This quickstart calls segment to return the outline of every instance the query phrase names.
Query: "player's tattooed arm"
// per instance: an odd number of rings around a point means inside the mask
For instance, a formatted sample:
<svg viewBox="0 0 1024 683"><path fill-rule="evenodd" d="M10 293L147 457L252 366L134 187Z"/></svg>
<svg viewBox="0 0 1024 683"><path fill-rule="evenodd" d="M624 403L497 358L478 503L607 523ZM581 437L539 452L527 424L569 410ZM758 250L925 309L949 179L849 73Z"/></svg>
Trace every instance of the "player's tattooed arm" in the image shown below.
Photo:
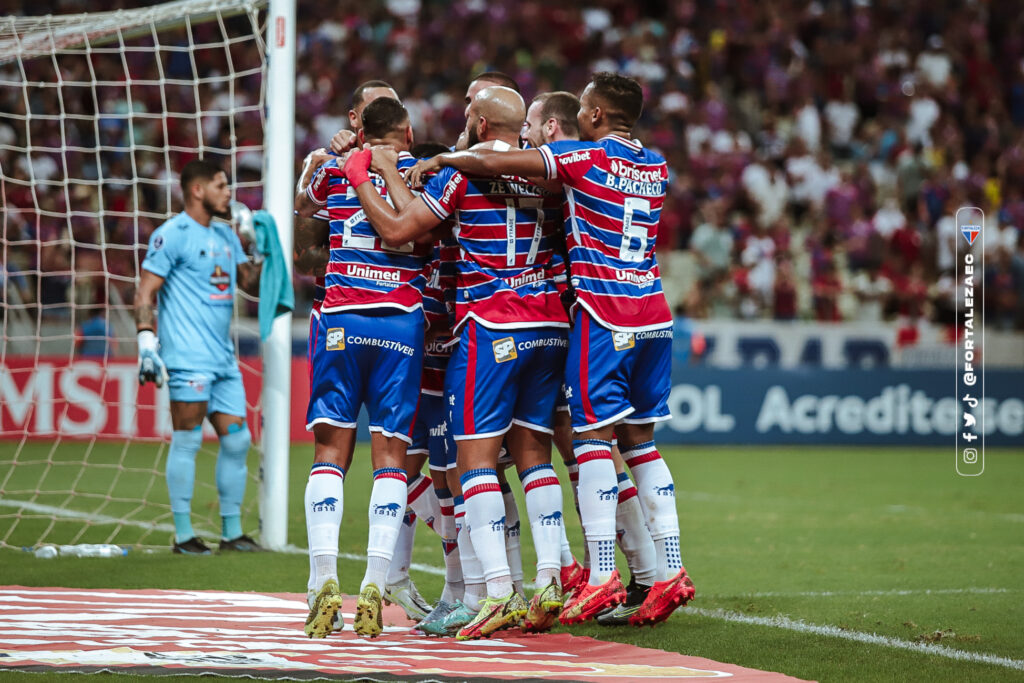
<svg viewBox="0 0 1024 683"><path fill-rule="evenodd" d="M324 275L329 258L329 223L323 220L298 216L294 222L293 256L295 269L301 273L312 274L318 276Z"/></svg>
<svg viewBox="0 0 1024 683"><path fill-rule="evenodd" d="M155 331L156 320L155 311L155 301L157 293L164 283L164 278L143 269L134 297L134 315L137 331Z"/></svg>

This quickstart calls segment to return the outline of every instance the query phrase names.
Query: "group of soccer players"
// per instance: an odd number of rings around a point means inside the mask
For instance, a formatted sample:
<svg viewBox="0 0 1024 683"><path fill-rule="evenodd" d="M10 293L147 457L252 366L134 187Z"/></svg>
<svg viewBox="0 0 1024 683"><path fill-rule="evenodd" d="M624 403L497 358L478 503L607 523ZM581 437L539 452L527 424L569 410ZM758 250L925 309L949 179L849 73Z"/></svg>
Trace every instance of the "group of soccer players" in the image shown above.
<svg viewBox="0 0 1024 683"><path fill-rule="evenodd" d="M545 632L555 623L656 624L694 597L694 588L681 562L673 480L654 443L654 423L668 418L672 319L661 285L653 248L668 177L665 160L631 137L644 102L638 83L610 72L594 74L579 100L569 93L544 93L527 108L511 78L491 71L474 78L467 91L466 128L452 153L439 144L416 145L408 114L393 89L381 80L362 84L353 95L349 131L307 157L296 194L296 268L320 275L309 335L310 400L306 419L316 445L305 496L310 562L306 635L323 638L342 627L337 561L345 476L351 461L360 406L369 412L373 471L366 570L360 589L353 629L366 637L382 633L382 600L401 604L423 633L475 640L506 628ZM435 605L423 600L407 575L417 516L441 536L446 572L445 589ZM587 542L583 567L576 561L566 541L561 490L551 459L553 440L567 468ZM535 591L527 602L519 546L520 514L503 471L513 466L522 484L537 559ZM632 579L625 587L614 564L617 539L626 556Z"/></svg>

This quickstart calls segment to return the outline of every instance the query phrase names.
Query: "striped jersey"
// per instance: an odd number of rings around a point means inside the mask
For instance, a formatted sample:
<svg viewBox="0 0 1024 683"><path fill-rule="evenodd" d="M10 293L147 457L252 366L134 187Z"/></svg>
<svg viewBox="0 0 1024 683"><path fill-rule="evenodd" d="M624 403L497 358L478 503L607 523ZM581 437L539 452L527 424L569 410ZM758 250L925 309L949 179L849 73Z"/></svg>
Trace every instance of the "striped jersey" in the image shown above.
<svg viewBox="0 0 1024 683"><path fill-rule="evenodd" d="M568 327L567 317L559 299L556 278L564 278L564 263L554 250L553 241L561 210L562 197L516 176L470 177L452 168L445 168L427 184L421 196L430 210L439 218L455 217L453 233L460 249L456 272L455 332L471 317L488 328Z"/></svg>
<svg viewBox="0 0 1024 683"><path fill-rule="evenodd" d="M425 278L423 272L429 258L429 248L410 243L394 249L386 245L367 220L354 189L349 183L337 159L331 159L315 172L306 193L313 202L327 209L330 225L330 256L326 271L323 312L335 312L386 307L409 311L422 308L422 292ZM370 180L383 198L389 200L384 181L379 175L371 173ZM416 162L412 156L404 152L399 154L398 167L403 173Z"/></svg>
<svg viewBox="0 0 1024 683"><path fill-rule="evenodd" d="M446 368L454 347L451 331L454 320L455 275L456 263L459 257L459 247L453 237L446 237L434 244L432 260L429 266L423 298L424 312L432 338L425 346L421 387L421 393L439 396L444 396L444 380ZM441 330L440 334L432 334L437 330Z"/></svg>
<svg viewBox="0 0 1024 683"><path fill-rule="evenodd" d="M312 310L318 314L322 306L325 294L325 277L317 275L314 279L314 290L312 304ZM330 223L330 218L326 205L317 210L313 217L315 219Z"/></svg>
<svg viewBox="0 0 1024 683"><path fill-rule="evenodd" d="M582 306L602 325L617 331L643 331L672 326L673 319L663 292L655 251L658 223L666 192L668 175L666 161L660 154L647 150L638 141L607 135L597 142L559 141L540 147L548 178L561 180L565 194L566 236L572 273L571 282L576 291L576 305Z"/></svg>

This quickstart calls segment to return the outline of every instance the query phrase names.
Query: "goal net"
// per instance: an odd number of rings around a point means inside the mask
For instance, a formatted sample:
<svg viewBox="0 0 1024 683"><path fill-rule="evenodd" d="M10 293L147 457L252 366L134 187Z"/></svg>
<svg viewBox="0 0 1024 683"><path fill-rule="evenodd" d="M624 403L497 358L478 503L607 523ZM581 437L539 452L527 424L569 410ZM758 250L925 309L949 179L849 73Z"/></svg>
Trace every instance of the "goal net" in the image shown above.
<svg viewBox="0 0 1024 683"><path fill-rule="evenodd" d="M212 159L228 172L236 198L255 210L263 205L266 0L182 0L143 9L61 16L0 18L0 179L3 201L0 267L0 547L89 542L168 547L174 534L164 473L171 428L166 390L138 386L132 298L150 233L182 207L176 171L192 158ZM235 330L254 440L242 521L247 533L258 525L260 371L255 302L238 292ZM214 541L220 534L220 522L214 470L218 445L207 425L207 438L197 459L193 521L198 534Z"/></svg>

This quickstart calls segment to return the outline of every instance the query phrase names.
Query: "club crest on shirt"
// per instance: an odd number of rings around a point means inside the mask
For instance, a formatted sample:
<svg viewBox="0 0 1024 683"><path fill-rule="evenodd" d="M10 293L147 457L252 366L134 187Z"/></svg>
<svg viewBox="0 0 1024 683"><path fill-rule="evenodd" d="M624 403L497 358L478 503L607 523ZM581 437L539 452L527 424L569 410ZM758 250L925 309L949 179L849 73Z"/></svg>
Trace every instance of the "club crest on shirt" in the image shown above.
<svg viewBox="0 0 1024 683"><path fill-rule="evenodd" d="M622 351L635 347L635 340L633 332L613 332L613 344L616 351Z"/></svg>
<svg viewBox="0 0 1024 683"><path fill-rule="evenodd" d="M327 330L325 350L330 351L344 350L345 346L345 332L344 328L331 328Z"/></svg>
<svg viewBox="0 0 1024 683"><path fill-rule="evenodd" d="M510 337L495 340L492 344L495 362L500 363L516 359L517 356L514 339Z"/></svg>
<svg viewBox="0 0 1024 683"><path fill-rule="evenodd" d="M229 289L231 281L230 274L224 271L220 265L216 265L213 272L210 277L210 284L218 290L223 292Z"/></svg>

